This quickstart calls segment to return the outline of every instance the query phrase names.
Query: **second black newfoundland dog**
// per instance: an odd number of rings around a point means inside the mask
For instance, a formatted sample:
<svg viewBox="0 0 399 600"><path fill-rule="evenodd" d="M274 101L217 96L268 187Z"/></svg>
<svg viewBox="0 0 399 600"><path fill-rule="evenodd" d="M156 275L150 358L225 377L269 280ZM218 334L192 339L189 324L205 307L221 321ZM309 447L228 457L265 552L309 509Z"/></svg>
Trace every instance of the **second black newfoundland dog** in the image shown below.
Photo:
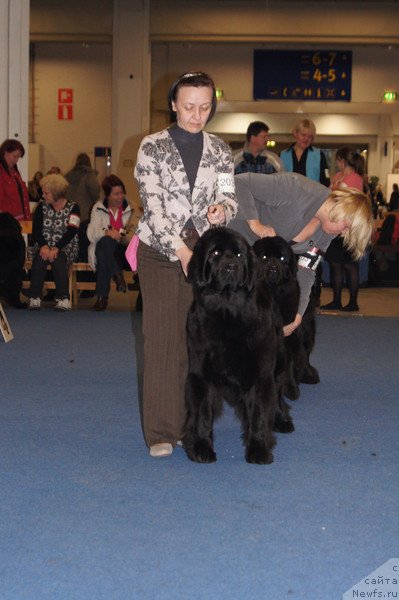
<svg viewBox="0 0 399 600"><path fill-rule="evenodd" d="M260 276L265 280L280 311L284 325L291 323L294 319L298 310L300 291L297 276L298 267L295 255L291 247L283 238L278 236L262 238L254 243L253 250L258 258L261 271ZM287 398L294 400L299 397L299 382L313 384L320 382L317 370L309 363L309 356L314 346L316 329L314 301L311 297L308 306L303 316L301 325L289 336L285 337L286 357L286 371L283 392Z"/></svg>
<svg viewBox="0 0 399 600"><path fill-rule="evenodd" d="M280 331L276 324L273 301L267 288L260 289L257 280L257 262L250 246L240 234L225 228L215 228L206 232L197 242L188 269L188 280L193 284L194 298L187 320L187 338L189 358L189 370L186 385L186 401L187 417L183 444L189 458L195 462L210 463L217 460L213 445L213 423L215 418L221 414L224 400L232 406L241 422L246 461L250 463L267 464L273 461L272 449L275 444L273 429L277 413L279 422L287 420L287 431L294 429L288 413L280 414L275 373Z"/></svg>

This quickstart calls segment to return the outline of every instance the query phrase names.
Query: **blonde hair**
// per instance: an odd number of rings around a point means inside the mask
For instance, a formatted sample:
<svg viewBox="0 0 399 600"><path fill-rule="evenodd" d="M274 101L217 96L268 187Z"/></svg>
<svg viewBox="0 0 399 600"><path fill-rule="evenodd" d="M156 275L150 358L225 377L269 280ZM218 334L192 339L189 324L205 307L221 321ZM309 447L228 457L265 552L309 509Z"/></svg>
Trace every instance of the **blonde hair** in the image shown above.
<svg viewBox="0 0 399 600"><path fill-rule="evenodd" d="M334 204L330 210L328 216L331 221L335 223L342 221L346 221L350 227L345 231L341 234L345 246L356 261L361 258L370 242L373 229L373 217L371 203L368 197L362 192L355 188L346 187L335 190L330 194L329 198Z"/></svg>
<svg viewBox="0 0 399 600"><path fill-rule="evenodd" d="M52 195L54 200L56 201L62 198L65 198L66 193L69 186L68 182L62 175L58 174L50 174L43 177L40 184L43 190L46 186Z"/></svg>
<svg viewBox="0 0 399 600"><path fill-rule="evenodd" d="M296 123L296 124L293 128L292 133L299 132L300 132L304 129L310 130L313 137L315 137L316 133L316 129L315 125L313 121L309 119L303 119Z"/></svg>

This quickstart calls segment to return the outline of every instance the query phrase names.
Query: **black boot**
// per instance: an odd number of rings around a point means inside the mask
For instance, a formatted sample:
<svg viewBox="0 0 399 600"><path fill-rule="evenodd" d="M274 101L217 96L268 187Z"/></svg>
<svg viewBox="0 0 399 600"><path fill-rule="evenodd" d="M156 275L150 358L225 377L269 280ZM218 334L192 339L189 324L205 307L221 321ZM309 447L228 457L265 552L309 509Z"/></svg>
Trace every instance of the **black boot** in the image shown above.
<svg viewBox="0 0 399 600"><path fill-rule="evenodd" d="M99 311L105 311L108 305L108 297L106 296L98 296L96 303L93 305L92 310Z"/></svg>
<svg viewBox="0 0 399 600"><path fill-rule="evenodd" d="M127 289L127 286L122 272L116 272L113 278L116 284L116 288L117 292L119 292L126 293Z"/></svg>

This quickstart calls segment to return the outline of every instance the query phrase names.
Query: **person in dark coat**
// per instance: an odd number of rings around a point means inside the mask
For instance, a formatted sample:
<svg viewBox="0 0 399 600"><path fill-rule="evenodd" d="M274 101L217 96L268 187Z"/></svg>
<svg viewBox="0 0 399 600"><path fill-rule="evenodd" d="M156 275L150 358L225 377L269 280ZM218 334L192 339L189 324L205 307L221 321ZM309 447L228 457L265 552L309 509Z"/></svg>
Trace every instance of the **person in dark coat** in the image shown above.
<svg viewBox="0 0 399 600"><path fill-rule="evenodd" d="M22 288L23 274L23 270L25 259L25 243L22 234L21 227L17 220L9 213L5 212L0 212L0 294L5 300L7 304L15 308L26 308L28 305L20 300L20 293Z"/></svg>

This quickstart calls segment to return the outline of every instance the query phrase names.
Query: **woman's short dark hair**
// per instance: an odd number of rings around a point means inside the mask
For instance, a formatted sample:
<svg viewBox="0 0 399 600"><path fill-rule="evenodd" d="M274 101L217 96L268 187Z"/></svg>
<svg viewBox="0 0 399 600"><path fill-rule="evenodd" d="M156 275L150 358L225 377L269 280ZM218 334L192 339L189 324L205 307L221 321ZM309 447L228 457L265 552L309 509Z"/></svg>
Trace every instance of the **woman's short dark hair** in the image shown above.
<svg viewBox="0 0 399 600"><path fill-rule="evenodd" d="M176 122L177 118L176 113L173 109L172 102L176 101L179 89L184 86L197 87L209 87L212 91L212 106L207 122L209 122L213 117L215 113L217 105L216 90L214 82L210 76L203 72L186 72L178 77L171 86L168 93L168 105L170 116L170 123Z"/></svg>
<svg viewBox="0 0 399 600"><path fill-rule="evenodd" d="M13 152L17 150L21 153L21 157L23 157L25 153L25 149L21 142L15 139L7 139L0 145L0 162L7 172L9 172L8 166L5 160L5 153L8 152L8 153ZM15 168L18 171L17 165Z"/></svg>
<svg viewBox="0 0 399 600"><path fill-rule="evenodd" d="M108 198L111 192L113 187L118 187L120 186L123 190L124 194L126 194L126 190L124 184L120 178L113 174L110 175L105 177L102 182L102 188L106 199L107 198Z"/></svg>

